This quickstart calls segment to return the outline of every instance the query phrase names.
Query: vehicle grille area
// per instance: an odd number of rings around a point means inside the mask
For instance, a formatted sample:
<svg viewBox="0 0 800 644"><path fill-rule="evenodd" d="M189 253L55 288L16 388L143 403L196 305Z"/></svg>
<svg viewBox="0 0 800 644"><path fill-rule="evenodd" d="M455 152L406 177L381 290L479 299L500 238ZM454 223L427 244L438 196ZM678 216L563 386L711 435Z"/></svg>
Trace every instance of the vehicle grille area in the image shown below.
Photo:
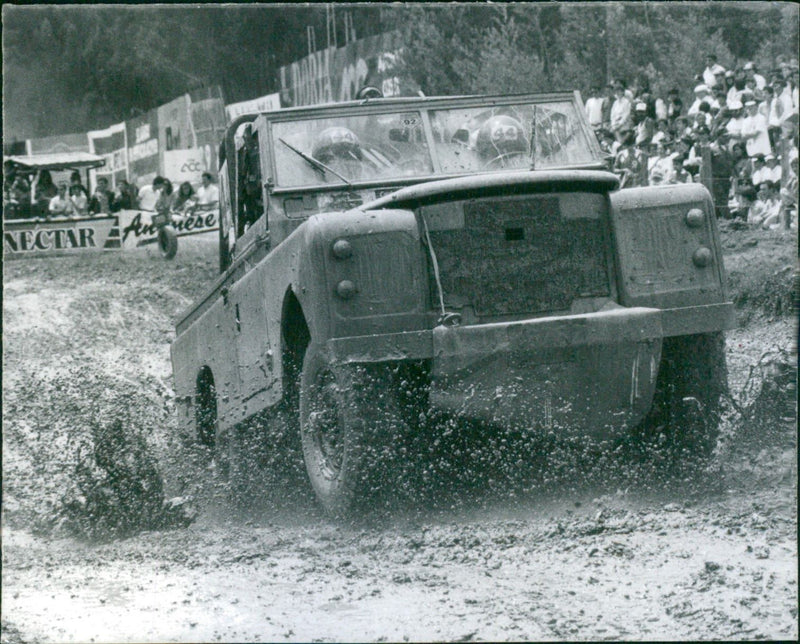
<svg viewBox="0 0 800 644"><path fill-rule="evenodd" d="M438 263L445 306L455 308L471 306L479 317L489 317L567 311L576 298L610 296L606 225L607 204L603 195L590 192L492 198L448 203L423 208L422 213ZM431 287L436 302L436 284L432 274Z"/></svg>

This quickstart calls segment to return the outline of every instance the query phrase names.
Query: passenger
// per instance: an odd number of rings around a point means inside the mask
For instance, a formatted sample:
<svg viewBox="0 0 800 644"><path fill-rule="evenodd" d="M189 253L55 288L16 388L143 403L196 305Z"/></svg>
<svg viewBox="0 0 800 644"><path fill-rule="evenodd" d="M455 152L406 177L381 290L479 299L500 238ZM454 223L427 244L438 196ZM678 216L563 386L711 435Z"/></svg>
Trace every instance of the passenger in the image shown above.
<svg viewBox="0 0 800 644"><path fill-rule="evenodd" d="M359 140L355 133L345 127L335 126L324 130L318 135L313 147L312 156L349 180L362 178L364 170L364 159Z"/></svg>
<svg viewBox="0 0 800 644"><path fill-rule="evenodd" d="M476 141L476 149L484 163L484 167L524 167L528 165L529 144L523 130L522 124L516 119L507 115L498 115L490 118L480 127Z"/></svg>
<svg viewBox="0 0 800 644"><path fill-rule="evenodd" d="M109 190L107 177L98 177L96 187L89 204L89 214L95 215L108 214L111 212L111 205L113 202L113 193Z"/></svg>

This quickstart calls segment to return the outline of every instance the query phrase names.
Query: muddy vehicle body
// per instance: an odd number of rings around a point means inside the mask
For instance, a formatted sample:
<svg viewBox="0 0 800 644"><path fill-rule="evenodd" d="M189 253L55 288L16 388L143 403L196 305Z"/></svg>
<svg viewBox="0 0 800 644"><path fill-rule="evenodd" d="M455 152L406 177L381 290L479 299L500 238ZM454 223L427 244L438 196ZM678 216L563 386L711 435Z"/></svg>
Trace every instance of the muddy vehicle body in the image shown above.
<svg viewBox="0 0 800 644"><path fill-rule="evenodd" d="M715 442L714 412L726 383L723 330L731 326L732 316L711 196L701 184L618 190L618 177L607 172L577 93L526 96L380 99L243 116L231 125L220 152L220 278L178 322L172 357L180 419L208 446L236 462L238 426L258 416L265 423L281 423L300 436L307 474L322 505L332 513L344 513L369 500L399 433L425 430L416 420L432 410L482 421L486 427L515 425L529 431L607 440L645 426L672 427L673 438L691 450L707 452ZM703 419L690 426L682 409L689 406Z"/></svg>

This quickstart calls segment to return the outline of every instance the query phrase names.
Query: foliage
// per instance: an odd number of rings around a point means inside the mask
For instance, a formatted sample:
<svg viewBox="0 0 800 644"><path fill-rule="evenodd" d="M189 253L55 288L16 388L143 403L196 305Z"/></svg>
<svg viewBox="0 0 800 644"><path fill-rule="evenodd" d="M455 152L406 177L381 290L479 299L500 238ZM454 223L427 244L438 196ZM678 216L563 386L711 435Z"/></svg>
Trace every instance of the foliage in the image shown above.
<svg viewBox="0 0 800 644"><path fill-rule="evenodd" d="M688 92L696 74L703 71L706 53L714 51L725 68L752 59L767 71L779 55L793 57L799 46L797 5L789 3L564 3L432 3L335 5L338 44L342 45L344 13L351 15L358 37L391 30L400 31L404 45L400 75L429 95L481 92L581 89L621 76L630 82L642 75L657 93L674 86ZM291 6L245 5L3 6L5 134L32 137L100 128L152 108L198 86L220 84L229 103L279 90L278 68L309 54L309 26L315 34L316 49L324 48L328 4Z"/></svg>

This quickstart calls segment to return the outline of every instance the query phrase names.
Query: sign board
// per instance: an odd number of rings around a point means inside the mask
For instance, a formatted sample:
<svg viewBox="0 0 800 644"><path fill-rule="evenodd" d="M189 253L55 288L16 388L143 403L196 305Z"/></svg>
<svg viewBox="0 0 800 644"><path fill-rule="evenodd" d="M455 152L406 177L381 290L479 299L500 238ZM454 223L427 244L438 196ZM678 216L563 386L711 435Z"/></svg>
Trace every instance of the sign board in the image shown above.
<svg viewBox="0 0 800 644"><path fill-rule="evenodd" d="M125 123L121 122L103 130L91 131L87 133L89 144L89 151L105 158L106 162L102 169L91 171L90 175L94 186L98 177L107 177L111 190L117 185L121 179L127 179L128 173L127 139Z"/></svg>
<svg viewBox="0 0 800 644"><path fill-rule="evenodd" d="M116 216L105 216L101 217L41 220L12 220L3 222L3 246L5 259L13 259L29 257L115 250L120 248L119 230Z"/></svg>
<svg viewBox="0 0 800 644"><path fill-rule="evenodd" d="M152 212L136 210L123 210L117 213L119 220L119 233L123 249L131 249L148 244L155 243L157 239L157 227L151 223ZM197 210L192 214L186 216L175 222L175 228L179 237L194 235L208 234L216 239L219 226L219 210L217 208L208 210Z"/></svg>
<svg viewBox="0 0 800 644"><path fill-rule="evenodd" d="M175 190L184 182L187 181L194 185L200 184L203 171L209 170L208 161L208 156L210 148L200 148L166 151L164 153L164 176L172 182Z"/></svg>
<svg viewBox="0 0 800 644"><path fill-rule="evenodd" d="M246 101L235 103L225 106L225 109L229 122L244 114L255 113L278 110L281 106L279 93L273 93L262 97Z"/></svg>

